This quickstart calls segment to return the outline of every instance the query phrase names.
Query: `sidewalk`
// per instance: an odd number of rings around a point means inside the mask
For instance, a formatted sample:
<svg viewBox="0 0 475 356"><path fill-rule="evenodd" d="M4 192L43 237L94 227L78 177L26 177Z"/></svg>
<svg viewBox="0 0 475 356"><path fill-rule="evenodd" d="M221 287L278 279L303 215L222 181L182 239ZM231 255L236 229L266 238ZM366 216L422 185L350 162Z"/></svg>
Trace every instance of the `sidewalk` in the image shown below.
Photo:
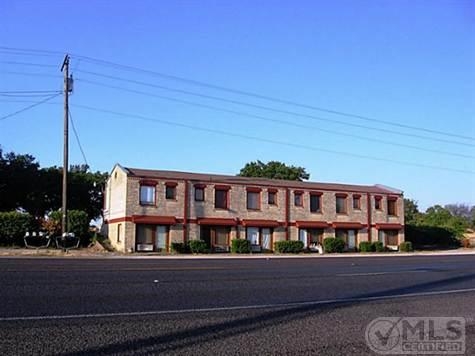
<svg viewBox="0 0 475 356"><path fill-rule="evenodd" d="M46 257L69 258L109 258L113 259L117 258L136 259L247 259L312 258L339 258L358 257L362 258L381 257L426 256L443 256L466 255L475 255L475 249L461 248L453 250L432 251L398 252L374 253L357 253L353 252L330 254L307 253L295 254L267 254L263 253L249 254L232 254L228 253L222 254L218 253L212 254L202 254L198 255L188 254L174 254L142 253L126 254L118 252L110 252L98 247L93 247L67 251L67 252L57 249L41 249L11 248L0 248L0 258L17 257Z"/></svg>

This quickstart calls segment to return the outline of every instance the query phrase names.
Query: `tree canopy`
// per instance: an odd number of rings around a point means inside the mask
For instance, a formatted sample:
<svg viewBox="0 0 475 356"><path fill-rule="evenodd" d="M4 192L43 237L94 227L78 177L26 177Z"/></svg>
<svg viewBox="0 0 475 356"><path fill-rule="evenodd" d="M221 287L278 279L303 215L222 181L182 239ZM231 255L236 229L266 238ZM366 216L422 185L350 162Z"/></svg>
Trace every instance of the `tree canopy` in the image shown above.
<svg viewBox="0 0 475 356"><path fill-rule="evenodd" d="M49 212L59 209L62 204L61 196L62 188L62 167L51 167L41 168L34 156L27 154L16 154L12 152L4 154L0 148L0 206L0 211L24 210L36 217L42 217ZM81 210L86 212L89 219L97 218L101 215L102 207L102 190L108 173L94 172L88 172L88 167L84 165L72 165L68 175L68 210Z"/></svg>
<svg viewBox="0 0 475 356"><path fill-rule="evenodd" d="M281 162L277 161L269 161L268 163L264 163L259 160L247 163L240 171L238 175L245 177L258 177L274 179L290 180L294 180L299 181L308 180L310 176L303 167L289 166Z"/></svg>

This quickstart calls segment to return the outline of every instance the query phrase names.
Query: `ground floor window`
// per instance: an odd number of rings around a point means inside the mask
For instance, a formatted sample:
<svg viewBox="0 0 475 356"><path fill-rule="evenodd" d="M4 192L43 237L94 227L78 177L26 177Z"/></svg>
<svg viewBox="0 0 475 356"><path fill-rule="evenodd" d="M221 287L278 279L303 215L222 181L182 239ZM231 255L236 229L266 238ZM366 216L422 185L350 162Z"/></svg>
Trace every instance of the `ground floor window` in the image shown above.
<svg viewBox="0 0 475 356"><path fill-rule="evenodd" d="M136 251L141 252L147 251L149 252L153 252L168 251L168 243L169 227L164 225L160 225L138 224L136 227Z"/></svg>
<svg viewBox="0 0 475 356"><path fill-rule="evenodd" d="M378 240L383 243L384 246L398 246L398 230L379 230L378 233Z"/></svg>
<svg viewBox="0 0 475 356"><path fill-rule="evenodd" d="M272 250L272 228L246 227L246 239L251 242L251 248L254 252L262 249L267 250Z"/></svg>
<svg viewBox="0 0 475 356"><path fill-rule="evenodd" d="M356 249L357 245L357 230L347 229L336 229L335 232L335 236L344 240L345 242L346 248L352 250L352 249Z"/></svg>
<svg viewBox="0 0 475 356"><path fill-rule="evenodd" d="M323 243L323 238L324 230L322 229L317 229L310 228L306 229L300 229L299 232L299 240L303 242L304 244L304 248L311 247L313 247L320 244L321 246Z"/></svg>
<svg viewBox="0 0 475 356"><path fill-rule="evenodd" d="M225 252L229 251L229 245L230 227L221 227L205 226L201 226L200 236L201 240L205 241L210 249L214 252Z"/></svg>

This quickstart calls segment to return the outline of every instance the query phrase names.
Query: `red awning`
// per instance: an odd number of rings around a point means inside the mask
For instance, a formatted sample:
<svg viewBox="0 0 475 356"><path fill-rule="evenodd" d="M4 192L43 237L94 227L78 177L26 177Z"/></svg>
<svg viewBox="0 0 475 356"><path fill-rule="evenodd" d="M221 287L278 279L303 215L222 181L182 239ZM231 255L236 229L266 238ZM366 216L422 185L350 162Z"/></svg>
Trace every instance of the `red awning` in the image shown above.
<svg viewBox="0 0 475 356"><path fill-rule="evenodd" d="M157 216L137 215L133 215L132 218L132 222L136 223L145 224L151 224L170 225L175 225L176 223L176 218L173 216Z"/></svg>
<svg viewBox="0 0 475 356"><path fill-rule="evenodd" d="M398 230L402 229L403 226L401 224L393 223L376 223L375 225L377 230Z"/></svg>
<svg viewBox="0 0 475 356"><path fill-rule="evenodd" d="M330 226L330 224L326 222L320 221L296 221L296 226L300 228L326 228Z"/></svg>
<svg viewBox="0 0 475 356"><path fill-rule="evenodd" d="M360 229L366 226L358 222L333 222L332 226L335 228L340 229Z"/></svg>
<svg viewBox="0 0 475 356"><path fill-rule="evenodd" d="M242 221L242 225L244 226L263 227L277 227L280 225L278 221L274 220L266 220L260 219L262 220L256 219L243 219Z"/></svg>
<svg viewBox="0 0 475 356"><path fill-rule="evenodd" d="M201 225L210 225L229 226L233 226L237 225L237 221L235 219L231 218L199 218L198 220L198 224Z"/></svg>

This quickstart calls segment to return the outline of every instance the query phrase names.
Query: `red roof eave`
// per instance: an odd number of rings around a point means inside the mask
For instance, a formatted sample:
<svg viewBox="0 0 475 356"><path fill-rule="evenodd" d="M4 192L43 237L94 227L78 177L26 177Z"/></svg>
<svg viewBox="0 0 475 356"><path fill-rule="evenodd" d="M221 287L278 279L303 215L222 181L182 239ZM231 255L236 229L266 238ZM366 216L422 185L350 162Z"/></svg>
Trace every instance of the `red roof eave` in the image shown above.
<svg viewBox="0 0 475 356"><path fill-rule="evenodd" d="M274 220L254 219L243 219L242 221L242 225L245 226L264 227L277 227L280 225L278 221Z"/></svg>
<svg viewBox="0 0 475 356"><path fill-rule="evenodd" d="M138 215L133 215L132 218L132 222L136 223L149 224L173 225L175 225L177 221L175 217L173 216L160 216Z"/></svg>

